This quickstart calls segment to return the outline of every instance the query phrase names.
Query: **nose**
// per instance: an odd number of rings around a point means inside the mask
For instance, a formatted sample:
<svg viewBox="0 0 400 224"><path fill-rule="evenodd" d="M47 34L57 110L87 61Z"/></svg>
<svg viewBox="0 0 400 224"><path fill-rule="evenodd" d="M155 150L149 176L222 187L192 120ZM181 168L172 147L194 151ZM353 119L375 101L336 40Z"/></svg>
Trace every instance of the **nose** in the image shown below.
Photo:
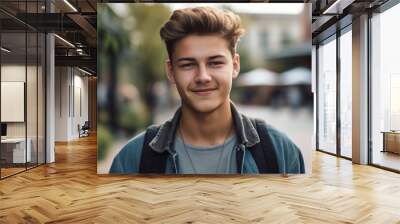
<svg viewBox="0 0 400 224"><path fill-rule="evenodd" d="M210 74L205 65L202 64L198 66L198 70L195 79L196 83L206 83L211 81L212 79Z"/></svg>

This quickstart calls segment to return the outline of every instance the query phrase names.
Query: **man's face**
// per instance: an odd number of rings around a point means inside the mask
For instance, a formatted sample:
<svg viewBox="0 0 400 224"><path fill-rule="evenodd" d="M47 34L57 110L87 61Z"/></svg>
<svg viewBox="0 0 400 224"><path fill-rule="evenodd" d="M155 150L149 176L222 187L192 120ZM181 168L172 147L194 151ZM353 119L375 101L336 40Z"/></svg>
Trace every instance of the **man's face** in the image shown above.
<svg viewBox="0 0 400 224"><path fill-rule="evenodd" d="M232 80L238 76L240 68L240 61L238 53L233 56L230 51L226 40L216 35L189 35L176 43L171 61L167 61L167 74L170 82L176 84L177 88L182 100L182 104L198 112L212 112L228 100L232 84Z"/></svg>

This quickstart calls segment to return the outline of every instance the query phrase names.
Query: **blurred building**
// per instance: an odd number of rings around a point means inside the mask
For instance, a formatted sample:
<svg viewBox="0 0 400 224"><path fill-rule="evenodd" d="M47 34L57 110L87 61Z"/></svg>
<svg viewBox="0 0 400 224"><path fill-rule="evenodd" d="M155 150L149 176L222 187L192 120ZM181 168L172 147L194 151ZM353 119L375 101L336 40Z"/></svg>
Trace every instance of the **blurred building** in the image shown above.
<svg viewBox="0 0 400 224"><path fill-rule="evenodd" d="M251 51L250 58L257 65L264 65L270 57L283 51L302 44L305 42L310 41L311 36L310 29L304 29L305 24L311 26L304 15L307 10L303 10L303 12L298 14L270 14L248 13L241 13L246 31L246 33L241 40L240 47L247 49Z"/></svg>
<svg viewBox="0 0 400 224"><path fill-rule="evenodd" d="M298 13L294 14L279 14L239 13L241 14L246 33L242 39L239 47L243 48L249 51L248 56L254 66L268 69L276 73L276 80L281 80L280 74L299 67L311 70L311 32L310 19L311 13L310 4L305 4L304 8ZM290 84L278 82L274 83L264 84L260 82L256 85L240 85L243 89L243 96L240 101L252 104L267 105L276 107L285 106L289 106L312 105L311 81L302 84L290 83ZM308 71L308 80L311 80L311 73ZM297 75L293 73L286 74L285 80L288 75Z"/></svg>

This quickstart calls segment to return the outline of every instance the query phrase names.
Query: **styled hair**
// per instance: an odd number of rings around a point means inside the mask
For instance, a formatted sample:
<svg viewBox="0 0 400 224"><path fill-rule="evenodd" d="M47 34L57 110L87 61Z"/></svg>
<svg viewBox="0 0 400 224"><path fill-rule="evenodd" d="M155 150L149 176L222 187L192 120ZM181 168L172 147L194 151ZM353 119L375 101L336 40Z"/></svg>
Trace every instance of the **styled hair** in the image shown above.
<svg viewBox="0 0 400 224"><path fill-rule="evenodd" d="M198 35L206 35L213 34L221 36L228 42L228 46L232 56L235 54L237 44L241 35L243 35L244 31L240 26L241 21L239 16L227 10L220 10L209 7L198 7L194 8L188 8L175 10L169 19L160 30L160 35L166 46L169 58L172 59L172 55L174 50L175 45L178 41L191 34Z"/></svg>

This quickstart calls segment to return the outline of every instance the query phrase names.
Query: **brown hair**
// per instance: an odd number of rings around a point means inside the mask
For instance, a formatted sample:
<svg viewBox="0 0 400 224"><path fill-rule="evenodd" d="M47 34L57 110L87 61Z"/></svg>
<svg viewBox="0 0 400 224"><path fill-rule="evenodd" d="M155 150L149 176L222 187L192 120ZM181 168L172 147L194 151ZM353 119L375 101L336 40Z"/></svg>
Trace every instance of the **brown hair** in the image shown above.
<svg viewBox="0 0 400 224"><path fill-rule="evenodd" d="M190 34L202 35L213 34L221 35L220 36L227 40L229 48L233 56L236 51L236 46L240 36L245 32L240 26L240 17L230 11L224 10L220 10L209 7L197 7L195 8L187 8L174 11L170 18L160 30L161 39L165 42L169 58L172 59L172 55L176 42L177 42Z"/></svg>

